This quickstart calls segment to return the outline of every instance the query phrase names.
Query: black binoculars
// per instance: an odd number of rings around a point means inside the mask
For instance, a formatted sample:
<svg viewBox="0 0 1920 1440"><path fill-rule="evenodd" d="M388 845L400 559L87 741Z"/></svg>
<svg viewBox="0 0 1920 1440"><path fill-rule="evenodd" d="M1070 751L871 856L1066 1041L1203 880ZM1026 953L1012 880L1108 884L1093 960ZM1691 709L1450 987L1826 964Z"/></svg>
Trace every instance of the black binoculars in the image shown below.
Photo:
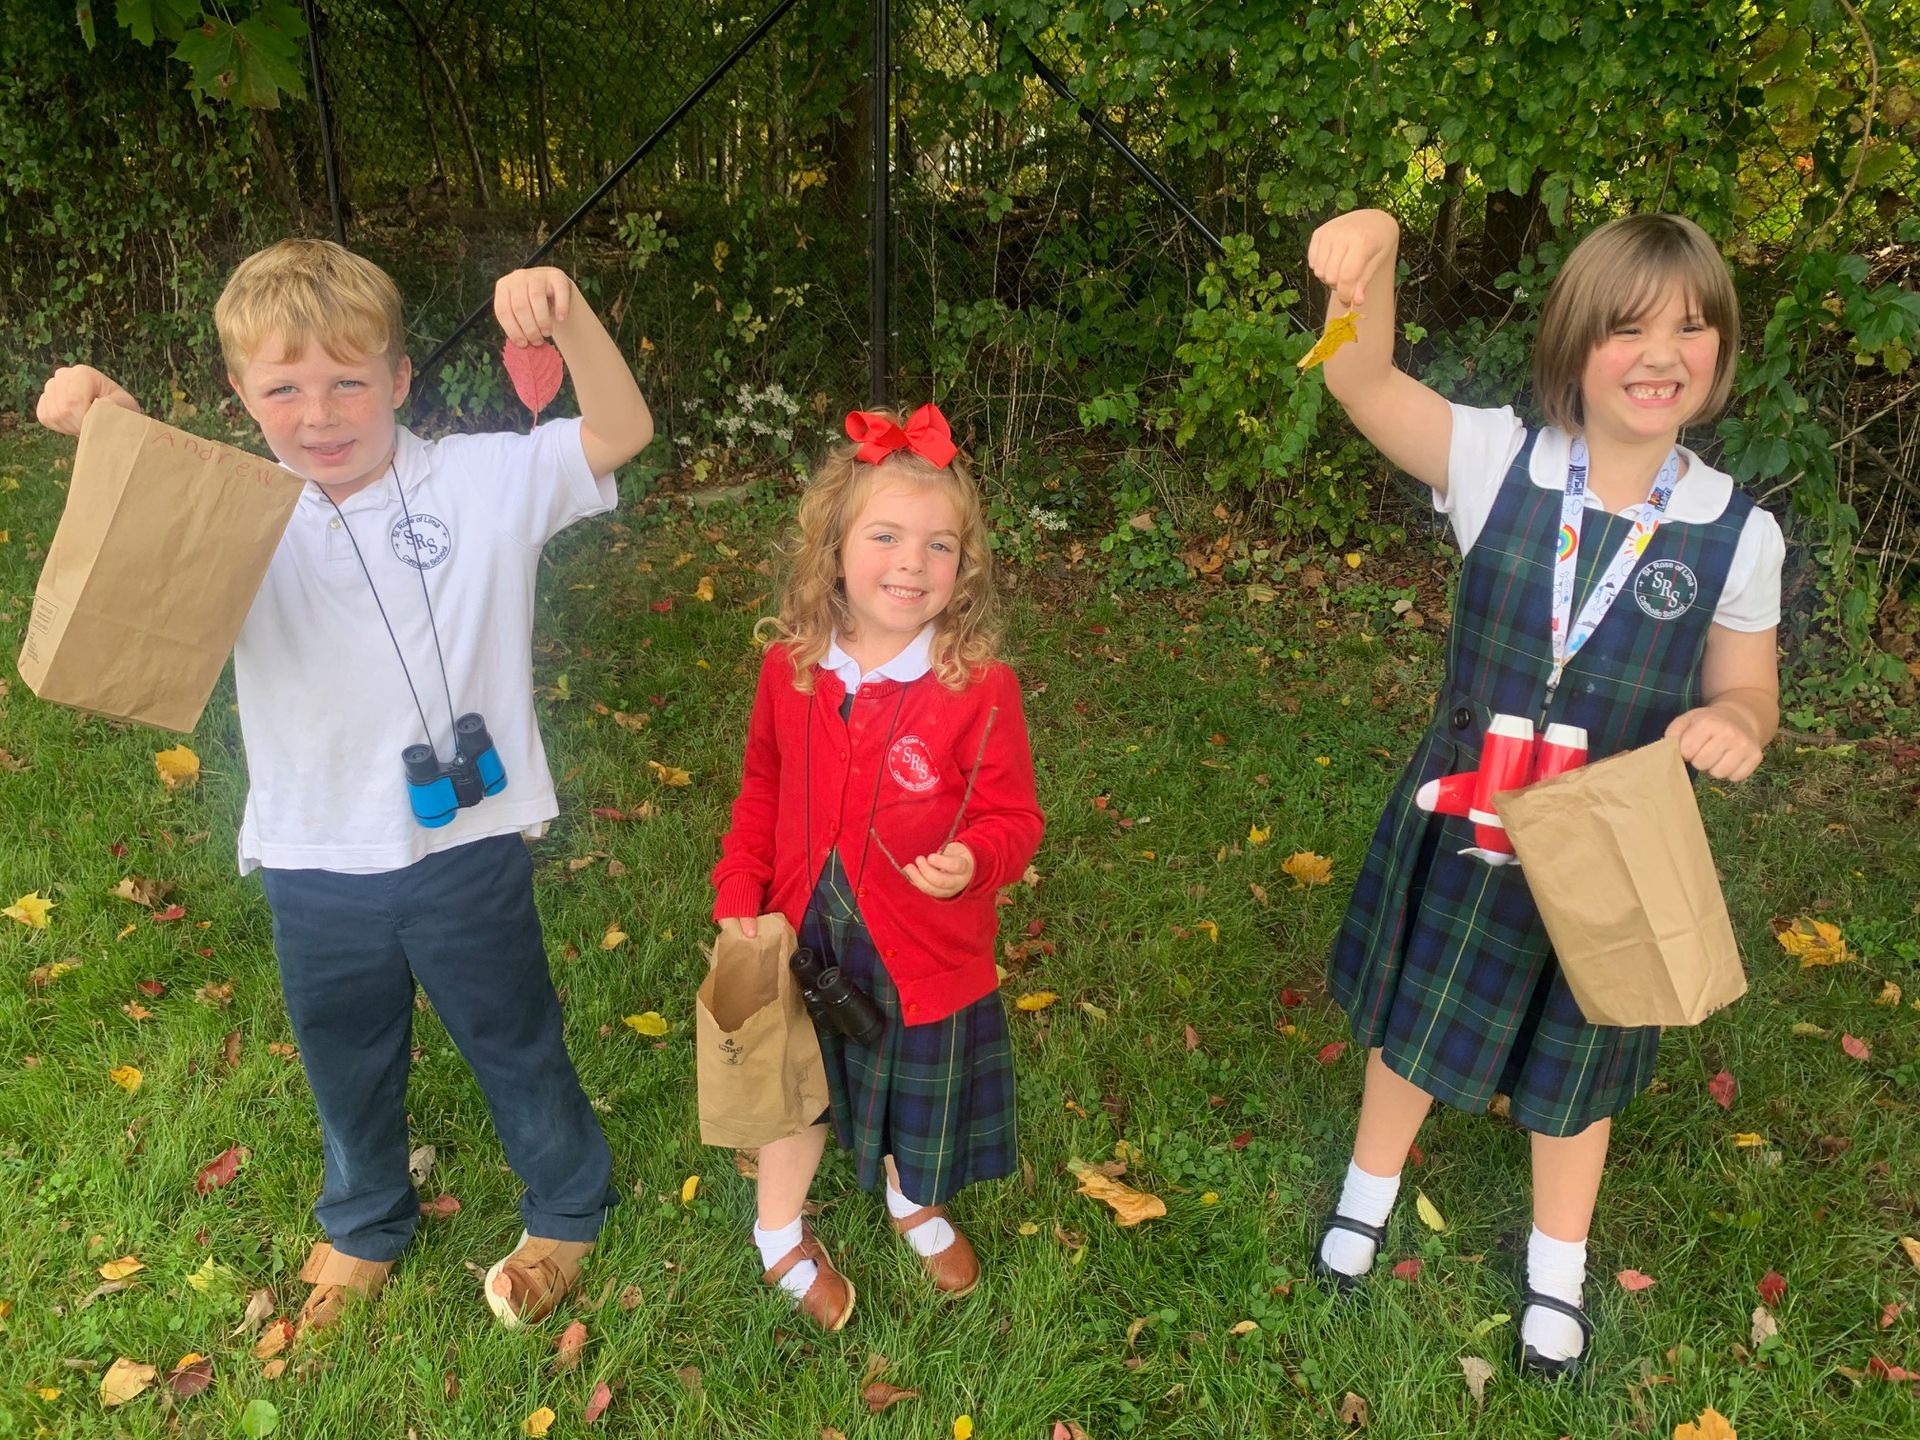
<svg viewBox="0 0 1920 1440"><path fill-rule="evenodd" d="M874 1000L850 981L839 967L823 965L817 952L802 946L791 957L789 965L799 984L804 1002L817 1023L838 1032L849 1040L871 1048L885 1033L885 1018Z"/></svg>
<svg viewBox="0 0 1920 1440"><path fill-rule="evenodd" d="M442 762L431 744L417 744L403 748L402 759L412 812L423 827L436 828L451 822L458 809L470 807L506 788L507 778L482 716L472 711L455 719L455 753L451 762Z"/></svg>

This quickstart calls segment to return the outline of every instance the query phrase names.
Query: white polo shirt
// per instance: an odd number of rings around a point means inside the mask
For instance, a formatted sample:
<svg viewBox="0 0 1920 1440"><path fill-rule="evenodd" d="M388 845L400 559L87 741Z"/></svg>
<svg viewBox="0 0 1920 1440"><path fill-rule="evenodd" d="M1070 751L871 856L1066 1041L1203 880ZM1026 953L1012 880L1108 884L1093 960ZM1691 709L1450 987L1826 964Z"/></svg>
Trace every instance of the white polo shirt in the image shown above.
<svg viewBox="0 0 1920 1440"><path fill-rule="evenodd" d="M1452 404L1452 429L1446 494L1435 494L1435 509L1448 516L1463 555L1471 548L1490 515L1505 475L1525 439L1526 427L1511 408L1485 409ZM1761 631L1779 624L1784 540L1775 517L1756 505L1743 526L1712 621L1735 631ZM1667 507L1668 520L1706 524L1722 516L1734 492L1734 481L1683 446L1678 449L1686 464ZM1535 486L1564 494L1572 437L1556 427L1542 428L1529 458L1529 477ZM1585 497L1586 508L1604 510L1604 505L1590 488Z"/></svg>
<svg viewBox="0 0 1920 1440"><path fill-rule="evenodd" d="M317 868L352 873L383 873L476 839L513 832L538 835L558 808L537 725L532 684L532 634L536 577L543 544L570 523L616 506L615 481L590 474L575 420L554 420L524 434L459 435L427 442L402 427L390 473L335 508L318 486L307 484L235 645L235 675L250 785L239 840L239 868ZM413 818L402 767L401 750L428 738L374 595L375 589L411 676L439 756L452 757L452 712L482 714L506 772L507 788L431 830ZM446 663L444 685L426 596ZM408 533L395 474L414 524Z"/></svg>

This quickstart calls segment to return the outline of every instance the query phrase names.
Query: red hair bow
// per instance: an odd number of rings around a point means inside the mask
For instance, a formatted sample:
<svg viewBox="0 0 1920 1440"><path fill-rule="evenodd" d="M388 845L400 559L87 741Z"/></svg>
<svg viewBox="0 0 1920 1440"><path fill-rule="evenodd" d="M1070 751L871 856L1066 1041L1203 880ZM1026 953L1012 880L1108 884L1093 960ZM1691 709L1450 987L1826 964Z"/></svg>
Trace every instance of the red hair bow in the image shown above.
<svg viewBox="0 0 1920 1440"><path fill-rule="evenodd" d="M948 422L936 405L928 402L913 413L904 428L878 413L856 410L847 413L845 425L849 438L859 444L856 459L871 464L881 464L891 453L904 448L940 468L950 465L958 452Z"/></svg>

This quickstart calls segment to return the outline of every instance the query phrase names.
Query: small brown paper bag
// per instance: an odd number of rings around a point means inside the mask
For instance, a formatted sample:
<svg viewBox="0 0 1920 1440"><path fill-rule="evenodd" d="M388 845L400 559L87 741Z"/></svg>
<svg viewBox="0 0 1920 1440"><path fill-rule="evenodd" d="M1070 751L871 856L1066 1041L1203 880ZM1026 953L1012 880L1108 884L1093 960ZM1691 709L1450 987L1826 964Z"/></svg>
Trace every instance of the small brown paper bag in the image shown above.
<svg viewBox="0 0 1920 1440"><path fill-rule="evenodd" d="M90 407L83 423L65 510L47 554L18 666L22 679L41 699L177 731L192 730L215 686L305 483L272 462L103 402Z"/></svg>
<svg viewBox="0 0 1920 1440"><path fill-rule="evenodd" d="M1664 739L1520 790L1502 793L1495 801L1573 994L1589 1023L1616 1026L1692 1026L1746 992L1745 976L1696 800L1675 740Z"/></svg>
<svg viewBox="0 0 1920 1440"><path fill-rule="evenodd" d="M794 1135L814 1124L828 1108L828 1089L818 1039L788 962L797 941L783 914L758 916L756 940L722 934L713 947L711 968L698 993L696 1026L698 1106L703 1144L751 1148Z"/></svg>

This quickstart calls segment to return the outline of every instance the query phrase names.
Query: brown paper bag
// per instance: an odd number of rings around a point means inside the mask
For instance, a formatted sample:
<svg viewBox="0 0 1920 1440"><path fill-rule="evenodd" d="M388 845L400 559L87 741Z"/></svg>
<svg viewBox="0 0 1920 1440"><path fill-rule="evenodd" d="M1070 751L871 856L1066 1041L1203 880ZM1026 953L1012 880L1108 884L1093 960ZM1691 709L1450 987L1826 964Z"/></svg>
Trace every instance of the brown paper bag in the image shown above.
<svg viewBox="0 0 1920 1440"><path fill-rule="evenodd" d="M179 731L192 730L216 684L304 483L272 462L105 403L92 405L83 423L67 503L43 567L19 664L22 680L44 700Z"/></svg>
<svg viewBox="0 0 1920 1440"><path fill-rule="evenodd" d="M796 947L796 938L783 915L758 916L757 939L720 935L713 948L711 968L698 993L696 1026L698 1107L703 1144L751 1148L794 1135L815 1123L829 1106L826 1076L816 1034L788 962Z"/></svg>
<svg viewBox="0 0 1920 1440"><path fill-rule="evenodd" d="M1676 740L1664 739L1523 789L1500 794L1495 801L1574 996L1589 1023L1617 1026L1692 1026L1746 992L1746 979L1697 804Z"/></svg>

